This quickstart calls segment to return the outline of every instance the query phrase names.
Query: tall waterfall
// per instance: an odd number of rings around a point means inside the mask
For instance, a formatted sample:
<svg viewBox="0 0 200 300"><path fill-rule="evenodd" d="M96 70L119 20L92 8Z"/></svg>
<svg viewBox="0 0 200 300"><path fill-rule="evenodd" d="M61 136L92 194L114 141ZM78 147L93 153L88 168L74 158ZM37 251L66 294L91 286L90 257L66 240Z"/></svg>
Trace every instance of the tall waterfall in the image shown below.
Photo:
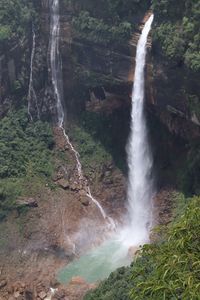
<svg viewBox="0 0 200 300"><path fill-rule="evenodd" d="M35 106L37 113L37 118L40 119L39 107L38 106L37 98L33 84L33 66L35 54L36 42L36 37L34 29L34 26L32 26L32 47L30 65L30 72L29 83L27 101L28 99L28 113L32 122L33 118L31 111L33 107L33 105Z"/></svg>
<svg viewBox="0 0 200 300"><path fill-rule="evenodd" d="M55 96L56 100L58 121L58 125L62 130L68 144L75 157L76 161L77 170L80 183L84 185L85 195L92 201L99 211L103 218L103 219L107 219L111 227L114 227L114 222L111 218L106 215L106 213L101 205L92 195L87 180L84 178L78 152L75 149L70 141L68 136L65 131L64 126L64 118L65 118L63 106L62 104L63 100L63 92L62 71L62 67L60 54L59 49L60 25L59 4L59 0L50 0L51 19L50 30L50 58L51 68L52 82Z"/></svg>
<svg viewBox="0 0 200 300"><path fill-rule="evenodd" d="M148 36L153 20L153 14L148 20L145 25L137 46L136 63L132 100L131 127L131 131L127 150L128 154L129 180L128 183L128 208L130 220L130 228L129 237L133 245L139 245L148 242L149 238L149 233L152 223L152 205L153 189L152 166L152 157L150 147L148 141L147 131L144 111L145 77L144 69L145 71L146 49Z"/></svg>

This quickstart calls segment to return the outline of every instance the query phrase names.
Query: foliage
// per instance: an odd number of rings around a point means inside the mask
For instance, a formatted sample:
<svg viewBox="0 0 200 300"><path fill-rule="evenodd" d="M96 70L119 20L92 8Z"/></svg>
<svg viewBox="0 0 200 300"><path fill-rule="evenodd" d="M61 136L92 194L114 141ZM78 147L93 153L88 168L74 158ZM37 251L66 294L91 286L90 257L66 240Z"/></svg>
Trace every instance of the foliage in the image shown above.
<svg viewBox="0 0 200 300"><path fill-rule="evenodd" d="M191 113L196 115L199 120L200 118L200 101L197 95L193 95L187 94L187 98L189 106L189 108Z"/></svg>
<svg viewBox="0 0 200 300"><path fill-rule="evenodd" d="M182 172L180 178L180 185L185 193L189 194L193 194L200 195L200 184L199 180L200 176L200 144L198 140L197 141L193 141L190 147L190 150L187 156L187 158L183 167Z"/></svg>
<svg viewBox="0 0 200 300"><path fill-rule="evenodd" d="M70 133L74 141L77 146L80 156L81 162L86 173L91 170L100 167L107 161L111 160L111 156L109 154L98 140L95 140L93 136L86 131L85 131L83 127L73 126L73 127Z"/></svg>
<svg viewBox="0 0 200 300"><path fill-rule="evenodd" d="M24 190L23 183L30 181L35 181L35 176L47 177L51 175L53 168L51 158L51 149L53 145L53 138L50 126L46 123L39 121L32 123L28 123L28 117L24 109L17 112L12 111L0 121L0 163L1 167L0 172L0 209L1 213L12 208L15 204L15 200Z"/></svg>
<svg viewBox="0 0 200 300"><path fill-rule="evenodd" d="M83 1L79 0L75 2L67 0L64 2L71 7L73 7L74 15L73 22L74 28L78 37L83 38L89 41L107 44L122 44L122 42L129 39L134 26L135 19L139 14L143 15L150 5L150 1L126 0L101 0L97 1L89 0Z"/></svg>
<svg viewBox="0 0 200 300"><path fill-rule="evenodd" d="M111 274L109 278L101 283L99 287L85 296L85 300L108 300L139 299L143 300L148 299L153 299L157 300L166 299L186 299L197 300L199 296L200 292L199 276L200 272L200 247L199 243L200 225L200 197L196 197L189 199L189 203L184 212L168 229L164 240L150 245L146 245L142 248L141 253L132 264L131 267L120 269Z"/></svg>
<svg viewBox="0 0 200 300"><path fill-rule="evenodd" d="M69 1L75 12L85 11L89 11L90 15L96 18L104 19L105 22L111 24L117 23L119 20L122 21L126 20L130 21L133 20L133 15L135 15L141 12L143 13L149 8L150 4L151 1L147 0L101 0L97 1L91 0L77 0L76 3L73 1L65 0L65 3L69 5Z"/></svg>
<svg viewBox="0 0 200 300"><path fill-rule="evenodd" d="M81 11L78 17L74 17L73 22L74 27L80 37L88 40L94 42L98 42L107 44L108 43L120 43L126 40L130 37L132 31L132 27L130 23L128 22L122 22L115 26L111 26L107 24L101 19L95 18L90 16L89 12L85 11Z"/></svg>
<svg viewBox="0 0 200 300"><path fill-rule="evenodd" d="M85 141L89 141L95 144L98 149L94 149L93 154L94 155L93 162L97 161L97 165L104 163L103 159L108 160L113 160L116 166L124 172L126 172L126 160L125 145L127 140L127 136L129 132L128 124L126 122L127 128L125 125L124 119L127 118L127 115L124 116L122 111L116 111L111 114L113 115L105 115L105 113L101 113L87 112L83 113L79 118L79 130L86 135ZM78 148L80 151L81 140L79 135L77 140L77 132L72 132L72 137L78 144ZM80 153L83 158L85 155L85 153ZM84 140L82 137L82 144ZM90 159L89 155L87 159Z"/></svg>
<svg viewBox="0 0 200 300"><path fill-rule="evenodd" d="M22 111L16 112L10 112L8 116L4 117L0 122L0 151L1 155L0 160L1 167L0 174L0 178L28 175L26 174L31 172L35 173L39 173L48 176L51 172L51 168L49 160L50 155L48 150L52 147L53 141L51 130L48 124L39 121L35 123L28 123L28 117L23 109Z"/></svg>
<svg viewBox="0 0 200 300"><path fill-rule="evenodd" d="M17 42L24 37L27 27L27 26L30 22L33 14L34 14L32 5L31 1L23 0L0 0L0 42L4 43L12 40L13 42Z"/></svg>
<svg viewBox="0 0 200 300"><path fill-rule="evenodd" d="M160 45L164 54L170 59L178 63L183 63L190 69L196 72L200 70L200 36L199 32L200 20L200 0L179 0L175 2L171 0L152 0L153 6L155 14L155 20L154 41Z"/></svg>
<svg viewBox="0 0 200 300"><path fill-rule="evenodd" d="M131 268L123 267L111 273L108 279L100 283L99 287L93 291L88 293L87 294L84 299L85 300L130 300L129 293L129 292L132 287L131 272L132 272Z"/></svg>
<svg viewBox="0 0 200 300"><path fill-rule="evenodd" d="M131 292L131 299L193 299L197 299L200 293L199 274L200 247L198 240L199 236L200 214L200 198L194 197L186 210L184 215L180 218L178 222L169 229L167 242L153 245L145 246L142 251L142 256L137 261L133 269L132 279L134 283L134 287Z"/></svg>

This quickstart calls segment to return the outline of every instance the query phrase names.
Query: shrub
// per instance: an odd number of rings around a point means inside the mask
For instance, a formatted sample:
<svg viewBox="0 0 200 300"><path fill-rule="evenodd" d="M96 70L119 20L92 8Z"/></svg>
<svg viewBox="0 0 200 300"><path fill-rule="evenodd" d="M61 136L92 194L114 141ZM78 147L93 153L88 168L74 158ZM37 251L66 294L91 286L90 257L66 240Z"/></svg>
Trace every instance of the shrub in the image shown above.
<svg viewBox="0 0 200 300"><path fill-rule="evenodd" d="M200 197L194 197L186 201L190 203L185 208L184 213L181 214L176 221L171 224L168 229L163 231L161 226L161 231L164 235L161 240L153 244L143 246L140 254L129 268L121 268L111 274L108 279L102 282L97 289L91 291L85 296L84 300L122 300L137 299L141 300L150 299L160 300L167 299L188 299L195 300L199 299L200 292L199 275L200 247L199 243L200 227Z"/></svg>

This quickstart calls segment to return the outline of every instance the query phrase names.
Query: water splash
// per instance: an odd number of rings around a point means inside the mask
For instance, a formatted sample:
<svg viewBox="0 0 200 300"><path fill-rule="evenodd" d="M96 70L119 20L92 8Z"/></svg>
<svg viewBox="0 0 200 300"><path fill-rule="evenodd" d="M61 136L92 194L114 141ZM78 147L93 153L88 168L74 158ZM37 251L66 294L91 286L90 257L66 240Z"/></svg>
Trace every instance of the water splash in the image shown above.
<svg viewBox="0 0 200 300"><path fill-rule="evenodd" d="M136 64L133 89L132 100L131 127L131 131L127 150L128 154L129 179L128 180L128 208L130 223L128 237L130 244L139 245L149 241L149 232L152 225L152 207L153 185L152 167L153 161L151 152L148 140L146 122L144 113L145 73L144 74L145 67L147 39L153 20L154 16L151 15L144 27L137 46L136 59Z"/></svg>
<svg viewBox="0 0 200 300"><path fill-rule="evenodd" d="M31 55L30 68L30 72L29 83L27 101L28 99L28 113L30 117L30 120L33 121L33 116L31 112L33 105L34 104L36 108L37 112L37 118L40 119L40 114L37 99L36 93L33 84L33 66L35 54L36 44L36 37L34 29L34 26L32 26L32 48Z"/></svg>
<svg viewBox="0 0 200 300"><path fill-rule="evenodd" d="M84 191L85 189L86 196L90 198L90 199L96 206L102 215L103 219L107 220L110 225L111 223L111 218L108 218L103 208L99 202L92 196L90 188L86 179L84 178L82 170L82 166L79 159L80 155L75 149L70 141L68 136L64 128L64 117L65 119L64 111L62 103L63 95L62 69L61 59L60 54L59 48L60 26L59 4L59 0L52 0L48 3L50 3L51 16L50 31L50 60L51 66L52 82L54 90L56 101L58 122L58 126L62 131L68 145L73 153L76 160L76 164L78 175L79 181L83 187ZM112 219L112 228L114 223Z"/></svg>
<svg viewBox="0 0 200 300"><path fill-rule="evenodd" d="M99 246L72 262L65 268L61 269L58 274L58 278L61 283L66 283L70 281L73 276L81 276L88 282L94 282L105 278L113 271L120 266L129 265L132 260L132 257L139 248L139 246L149 241L149 233L152 222L152 202L153 190L152 167L152 158L147 136L147 132L144 113L144 92L145 88L144 81L144 72L146 52L147 39L153 20L153 14L145 25L138 43L136 59L135 80L133 90L132 99L131 132L128 147L129 181L128 190L128 205L129 219L126 225L122 228L117 228L117 231L106 241Z"/></svg>

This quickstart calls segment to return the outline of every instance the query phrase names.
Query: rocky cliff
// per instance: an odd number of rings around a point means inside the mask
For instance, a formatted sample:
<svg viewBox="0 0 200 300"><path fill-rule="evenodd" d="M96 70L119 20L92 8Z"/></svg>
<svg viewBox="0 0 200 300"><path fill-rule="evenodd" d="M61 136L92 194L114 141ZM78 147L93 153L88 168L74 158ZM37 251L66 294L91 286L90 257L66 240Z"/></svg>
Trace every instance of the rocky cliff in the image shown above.
<svg viewBox="0 0 200 300"><path fill-rule="evenodd" d="M114 110L124 106L130 111L130 99L134 69L134 59L137 42L143 20L144 11L137 12L137 16L133 14L134 30L128 41L113 43L103 39L99 41L88 39L77 31L74 21L83 9L80 4L72 5L70 1L61 1L61 42L60 46L63 68L64 100L68 119L76 118L79 114L87 108L91 111L102 111L110 113ZM150 106L150 111L156 115L168 128L172 132L186 139L199 137L199 132L198 87L198 76L189 73L183 65L170 63L164 59L158 43L154 42L148 54L146 99ZM50 21L49 1L34 2L38 17L34 20L36 36L36 50L33 65L33 83L38 99L40 114L44 119L56 119L55 102L52 90L51 83L48 46ZM2 53L0 78L1 82L1 115L14 103L20 104L19 98L27 97L30 68L29 63L32 45L31 27L29 31L29 38L24 40L5 53ZM151 40L148 45L151 46ZM33 106L33 115L35 109Z"/></svg>

